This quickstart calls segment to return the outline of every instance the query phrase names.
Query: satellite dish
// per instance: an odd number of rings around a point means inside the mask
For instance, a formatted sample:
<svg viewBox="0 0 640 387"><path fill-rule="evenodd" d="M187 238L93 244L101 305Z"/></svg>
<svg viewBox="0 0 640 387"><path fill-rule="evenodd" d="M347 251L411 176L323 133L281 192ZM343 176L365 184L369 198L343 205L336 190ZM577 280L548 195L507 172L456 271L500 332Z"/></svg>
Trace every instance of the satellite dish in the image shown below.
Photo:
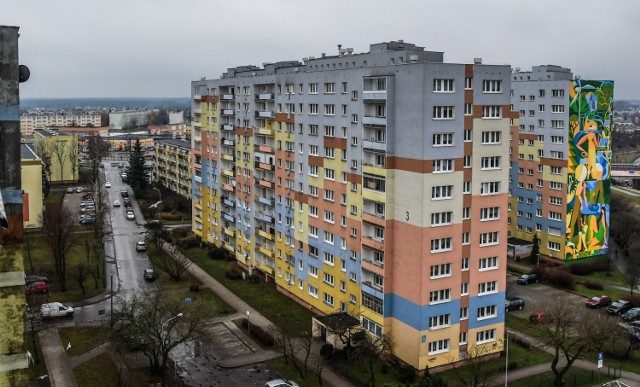
<svg viewBox="0 0 640 387"><path fill-rule="evenodd" d="M28 67L24 65L19 65L19 83L23 83L29 80L30 76L30 71Z"/></svg>

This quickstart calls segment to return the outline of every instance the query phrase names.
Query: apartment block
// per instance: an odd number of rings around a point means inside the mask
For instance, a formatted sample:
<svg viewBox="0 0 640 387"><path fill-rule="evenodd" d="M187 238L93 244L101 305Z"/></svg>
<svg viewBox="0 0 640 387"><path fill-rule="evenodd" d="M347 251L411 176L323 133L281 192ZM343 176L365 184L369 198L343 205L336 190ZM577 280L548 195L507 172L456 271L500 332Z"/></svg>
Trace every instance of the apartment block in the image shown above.
<svg viewBox="0 0 640 387"><path fill-rule="evenodd" d="M464 359L469 348L482 347L488 356L503 350L509 163L509 134L513 121L509 98L511 67L485 64L478 57L473 64L444 63L442 52L429 51L414 44L398 41L372 44L369 52L354 54L352 49L339 49L338 54L228 69L219 79L192 81L193 229L203 241L227 249L241 265L275 283L279 290L321 315L344 311L359 319L363 328L376 337L387 333L395 343L394 355L417 369L434 368Z"/></svg>
<svg viewBox="0 0 640 387"><path fill-rule="evenodd" d="M174 139L155 139L154 144L155 152L152 173L152 180L159 183L164 187L186 198L191 198L191 143L184 140Z"/></svg>
<svg viewBox="0 0 640 387"><path fill-rule="evenodd" d="M41 227L40 217L43 209L43 189L42 160L38 157L30 146L24 143L20 145L21 149L21 173L23 205L23 218L24 228Z"/></svg>
<svg viewBox="0 0 640 387"><path fill-rule="evenodd" d="M584 80L574 76L568 68L550 65L533 67L529 72L513 71L511 82L511 108L520 114L518 127L513 130L511 141L512 155L510 173L509 227L511 256L519 246L530 244L536 237L539 242L540 259L562 262L604 254L608 252L612 108L613 98L613 81Z"/></svg>
<svg viewBox="0 0 640 387"><path fill-rule="evenodd" d="M34 150L41 159L50 159L50 170L49 181L53 184L57 184L74 183L78 181L79 168L78 149L78 142L75 134L65 132L54 129L37 129L33 131L34 145Z"/></svg>
<svg viewBox="0 0 640 387"><path fill-rule="evenodd" d="M32 137L34 129L40 129L48 127L76 127L74 126L84 127L88 126L95 127L101 127L101 115L96 113L88 114L73 112L46 111L42 112L27 113L20 116L20 127L22 136Z"/></svg>

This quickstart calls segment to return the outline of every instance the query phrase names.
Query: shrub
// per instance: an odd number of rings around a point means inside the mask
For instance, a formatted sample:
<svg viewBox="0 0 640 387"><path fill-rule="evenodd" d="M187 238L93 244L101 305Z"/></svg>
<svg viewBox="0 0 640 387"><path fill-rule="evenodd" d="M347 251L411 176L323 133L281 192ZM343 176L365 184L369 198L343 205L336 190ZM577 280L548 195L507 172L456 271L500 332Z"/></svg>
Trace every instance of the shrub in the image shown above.
<svg viewBox="0 0 640 387"><path fill-rule="evenodd" d="M328 343L327 343L323 345L320 350L320 355L325 359L329 358L334 352L334 347L332 344Z"/></svg>
<svg viewBox="0 0 640 387"><path fill-rule="evenodd" d="M200 285L196 284L193 284L189 286L189 290L192 292L198 292L200 289Z"/></svg>
<svg viewBox="0 0 640 387"><path fill-rule="evenodd" d="M569 270L571 274L578 275L589 275L595 272L596 270L595 266L594 264L585 262L586 263L576 263L569 266Z"/></svg>
<svg viewBox="0 0 640 387"><path fill-rule="evenodd" d="M515 361L510 361L507 366L508 371L509 370L512 370L517 368L517 362Z"/></svg>
<svg viewBox="0 0 640 387"><path fill-rule="evenodd" d="M517 336L513 336L513 341L518 345L525 349L530 350L531 348L530 344L524 341L520 338Z"/></svg>
<svg viewBox="0 0 640 387"><path fill-rule="evenodd" d="M242 278L242 275L240 271L234 267L230 267L226 270L225 274L227 277L228 278L232 280L237 280Z"/></svg>
<svg viewBox="0 0 640 387"><path fill-rule="evenodd" d="M409 383L413 383L415 381L416 375L415 371L413 367L405 364L400 367L398 371L398 378L400 382L405 384Z"/></svg>
<svg viewBox="0 0 640 387"><path fill-rule="evenodd" d="M209 258L216 260L220 260L224 258L224 251L222 248L214 246L215 247L210 248L208 254Z"/></svg>
<svg viewBox="0 0 640 387"><path fill-rule="evenodd" d="M540 282L541 281L546 280L548 271L545 267L541 266L537 266L539 267L534 267L531 272L537 275L537 276Z"/></svg>
<svg viewBox="0 0 640 387"><path fill-rule="evenodd" d="M248 329L250 335L259 341L263 345L267 347L274 347L274 339L272 335L261 328L261 327L254 324L249 324L249 319L243 318L241 323L244 328Z"/></svg>
<svg viewBox="0 0 640 387"><path fill-rule="evenodd" d="M563 289L574 290L575 288L575 284L573 276L569 273L565 271L559 270L551 270L547 272L547 281L552 285Z"/></svg>
<svg viewBox="0 0 640 387"><path fill-rule="evenodd" d="M591 281L585 281L584 284L584 286L590 289L599 290L604 290L604 287L602 283Z"/></svg>
<svg viewBox="0 0 640 387"><path fill-rule="evenodd" d="M190 232L190 228L188 227L177 227L173 229L172 232L177 238L185 238L188 234Z"/></svg>
<svg viewBox="0 0 640 387"><path fill-rule="evenodd" d="M633 295L627 295L622 299L624 299L631 302L634 307L640 307L640 295L635 295L635 294Z"/></svg>

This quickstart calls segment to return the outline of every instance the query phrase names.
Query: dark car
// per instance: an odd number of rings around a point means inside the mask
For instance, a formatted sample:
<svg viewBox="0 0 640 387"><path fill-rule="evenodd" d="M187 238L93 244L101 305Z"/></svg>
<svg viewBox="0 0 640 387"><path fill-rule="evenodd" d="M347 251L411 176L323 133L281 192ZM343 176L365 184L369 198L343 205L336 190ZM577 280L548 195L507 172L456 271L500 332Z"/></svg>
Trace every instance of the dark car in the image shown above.
<svg viewBox="0 0 640 387"><path fill-rule="evenodd" d="M144 279L147 281L152 281L156 279L154 269L150 268L146 268L148 269L144 269Z"/></svg>
<svg viewBox="0 0 640 387"><path fill-rule="evenodd" d="M73 193L75 192L73 187L69 187L66 189L66 193Z"/></svg>
<svg viewBox="0 0 640 387"><path fill-rule="evenodd" d="M633 306L630 301L623 300L619 300L614 302L609 306L606 309L609 314L614 314L621 315L633 307L631 306Z"/></svg>
<svg viewBox="0 0 640 387"><path fill-rule="evenodd" d="M48 284L49 280L46 276L34 275L36 274L32 274L30 275L26 275L25 278L25 285L30 285L34 283L35 282L44 282Z"/></svg>
<svg viewBox="0 0 640 387"><path fill-rule="evenodd" d="M80 219L79 223L82 225L90 225L95 223L95 218L91 217L87 217Z"/></svg>
<svg viewBox="0 0 640 387"><path fill-rule="evenodd" d="M629 309L628 311L621 315L622 319L626 321L634 321L640 319L640 307L636 307L636 308Z"/></svg>
<svg viewBox="0 0 640 387"><path fill-rule="evenodd" d="M128 193L126 189L124 189L120 191L121 196L124 197L128 197Z"/></svg>
<svg viewBox="0 0 640 387"><path fill-rule="evenodd" d="M25 287L26 294L41 294L48 293L48 286L46 282L34 282Z"/></svg>
<svg viewBox="0 0 640 387"><path fill-rule="evenodd" d="M538 283L538 279L537 274L531 273L527 274L524 274L520 276L517 280L518 285L519 284L526 285L533 283Z"/></svg>
<svg viewBox="0 0 640 387"><path fill-rule="evenodd" d="M162 224L160 220L152 220L143 225L145 226L144 227L151 230L160 229L162 228Z"/></svg>
<svg viewBox="0 0 640 387"><path fill-rule="evenodd" d="M509 298L505 299L505 310L507 311L518 310L522 310L525 306L525 302L521 298L513 297L514 298Z"/></svg>
<svg viewBox="0 0 640 387"><path fill-rule="evenodd" d="M529 317L529 321L532 323L536 324L540 323L541 324L545 324L553 322L554 320L553 316L544 312L540 311L532 313Z"/></svg>
<svg viewBox="0 0 640 387"><path fill-rule="evenodd" d="M603 295L598 295L600 296L595 296L586 301L586 306L592 308L598 308L603 306L607 306L611 304L611 299L609 296Z"/></svg>

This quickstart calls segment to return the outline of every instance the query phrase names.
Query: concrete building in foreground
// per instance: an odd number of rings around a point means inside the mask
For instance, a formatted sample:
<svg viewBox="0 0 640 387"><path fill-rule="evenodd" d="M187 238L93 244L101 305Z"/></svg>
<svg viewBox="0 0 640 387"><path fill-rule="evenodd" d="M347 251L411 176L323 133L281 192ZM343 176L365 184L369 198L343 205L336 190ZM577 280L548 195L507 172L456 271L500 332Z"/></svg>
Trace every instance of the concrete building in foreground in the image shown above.
<svg viewBox="0 0 640 387"><path fill-rule="evenodd" d="M164 187L180 195L185 198L191 198L191 143L184 140L167 138L168 139L155 139L154 144L154 156L152 174L152 181L157 182Z"/></svg>
<svg viewBox="0 0 640 387"><path fill-rule="evenodd" d="M509 243L511 252L537 238L539 242L540 259L558 261L572 260L606 254L608 250L612 111L613 97L613 81L584 80L574 76L569 69L551 65L534 67L530 72L513 71L511 82L513 110L519 113L519 126L512 131L512 159L510 173L510 191L509 216L511 239Z"/></svg>
<svg viewBox="0 0 640 387"><path fill-rule="evenodd" d="M235 256L239 264L277 283L278 289L321 315L344 311L358 318L364 329L374 336L391 335L396 357L418 369L435 368L466 358L469 348L481 348L488 356L503 350L507 223L510 112L510 66L482 64L479 58L472 64L443 63L443 55L403 41L371 44L369 52L354 54L352 49L339 49L337 55L231 68L218 79L192 81L193 214L193 229L205 242L220 246Z"/></svg>

